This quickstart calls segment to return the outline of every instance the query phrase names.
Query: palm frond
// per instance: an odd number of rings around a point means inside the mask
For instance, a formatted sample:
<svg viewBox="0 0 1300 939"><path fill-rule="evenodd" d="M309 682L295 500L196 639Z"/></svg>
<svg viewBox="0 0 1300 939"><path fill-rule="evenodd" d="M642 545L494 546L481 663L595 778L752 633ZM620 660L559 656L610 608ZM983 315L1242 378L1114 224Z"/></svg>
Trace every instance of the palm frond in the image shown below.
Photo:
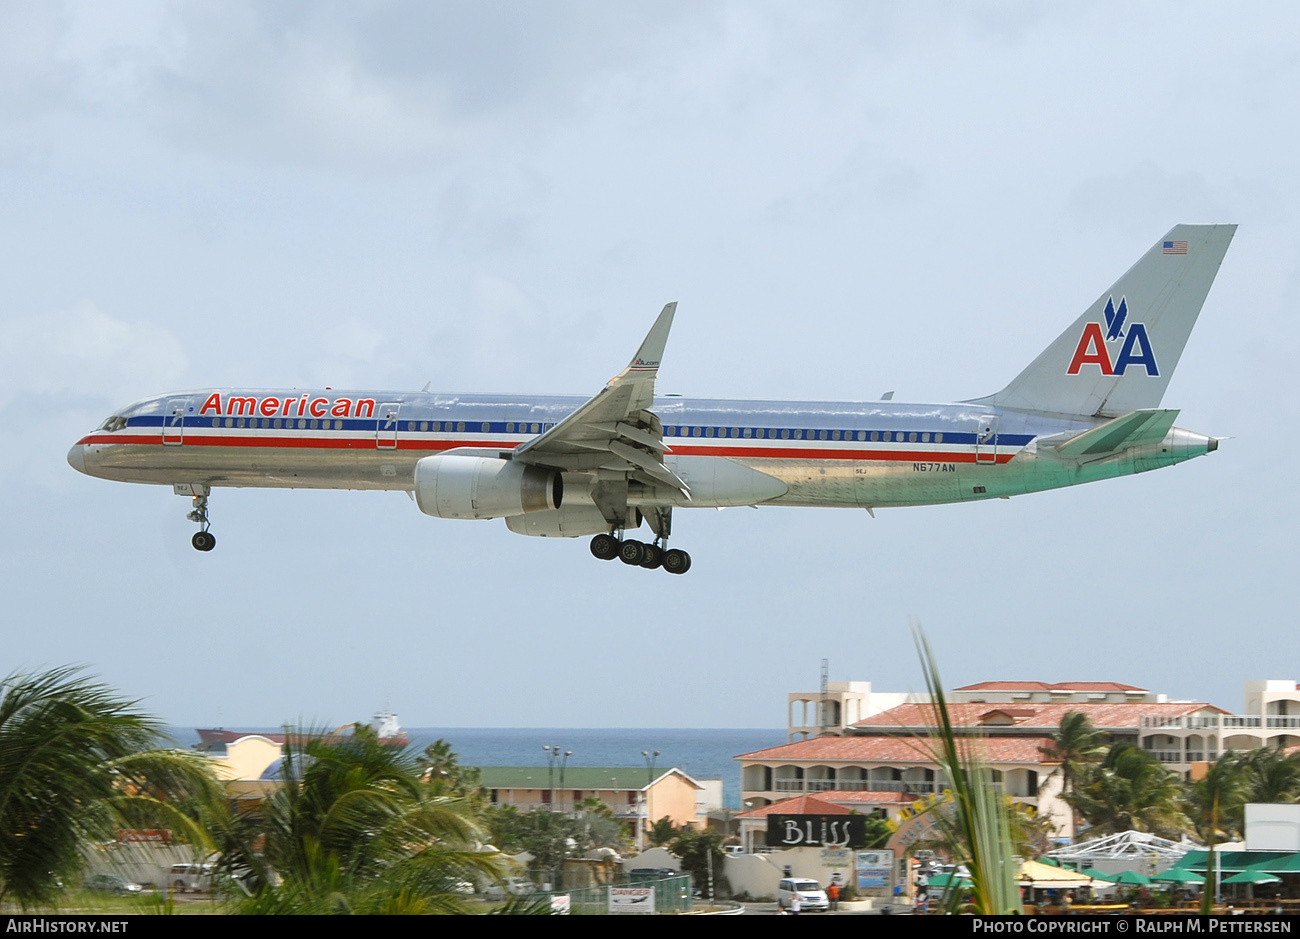
<svg viewBox="0 0 1300 939"><path fill-rule="evenodd" d="M935 655L924 632L918 624L913 624L913 635L930 696L932 716L931 745L934 759L939 763L951 793L951 810L939 814L938 821L971 873L974 913L996 915L1022 912L1018 882L1019 862L1014 853L1005 801L993 785L991 771L977 748L979 742L968 737L958 738L952 722Z"/></svg>
<svg viewBox="0 0 1300 939"><path fill-rule="evenodd" d="M12 898L25 908L55 900L59 881L73 876L83 865L85 844L114 837L117 829L165 818L203 843L198 828L181 822L177 804L187 799L211 797L216 785L201 756L155 750L163 740L161 723L138 710L134 701L124 700L106 686L83 676L77 668L67 667L34 674L12 674L0 682L0 899Z"/></svg>

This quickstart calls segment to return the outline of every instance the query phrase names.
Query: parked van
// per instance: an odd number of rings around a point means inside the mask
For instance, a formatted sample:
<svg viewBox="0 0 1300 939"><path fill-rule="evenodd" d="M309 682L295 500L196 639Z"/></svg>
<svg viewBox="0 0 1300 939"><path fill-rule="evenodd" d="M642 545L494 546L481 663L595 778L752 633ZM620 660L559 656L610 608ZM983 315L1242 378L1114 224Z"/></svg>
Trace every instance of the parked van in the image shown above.
<svg viewBox="0 0 1300 939"><path fill-rule="evenodd" d="M212 864L175 864L170 867L166 884L179 892L209 892L212 888Z"/></svg>
<svg viewBox="0 0 1300 939"><path fill-rule="evenodd" d="M799 895L801 910L813 910L828 911L829 902L825 892L819 883L813 879L787 878L780 881L778 893L778 907L783 910L790 910L792 897Z"/></svg>

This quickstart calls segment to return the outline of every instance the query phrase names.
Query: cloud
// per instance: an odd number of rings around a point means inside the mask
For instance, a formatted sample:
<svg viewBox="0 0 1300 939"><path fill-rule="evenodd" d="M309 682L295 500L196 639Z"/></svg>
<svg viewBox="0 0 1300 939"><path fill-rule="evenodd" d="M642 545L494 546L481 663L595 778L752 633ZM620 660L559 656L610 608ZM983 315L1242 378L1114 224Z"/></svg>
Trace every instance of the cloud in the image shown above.
<svg viewBox="0 0 1300 939"><path fill-rule="evenodd" d="M1090 178L1075 187L1067 198L1065 210L1068 217L1085 222L1118 227L1122 230L1146 231L1152 218L1159 219L1166 225L1181 221L1218 221L1231 215L1202 174L1195 172L1178 173L1165 170L1149 160L1121 172Z"/></svg>
<svg viewBox="0 0 1300 939"><path fill-rule="evenodd" d="M67 29L68 17L64 8L57 4L41 2L25 3L0 3L0 116L11 120L31 117L44 111L54 103L66 101L78 83L78 70L75 64L59 56L59 45Z"/></svg>
<svg viewBox="0 0 1300 939"><path fill-rule="evenodd" d="M121 405L126 399L161 391L176 382L186 369L189 360L181 343L171 331L146 323L123 321L104 312L88 300L68 309L43 314L11 318L0 324L0 410L18 398L33 395L108 398Z"/></svg>
<svg viewBox="0 0 1300 939"><path fill-rule="evenodd" d="M142 101L157 129L178 145L237 158L342 167L363 171L415 169L460 151L489 134L504 117L541 123L581 106L581 90L599 75L644 57L648 40L660 25L692 10L689 4L655 11L652 16L584 4L510 2L438 3L395 1L375 4L190 4L168 10L172 52L156 58Z"/></svg>

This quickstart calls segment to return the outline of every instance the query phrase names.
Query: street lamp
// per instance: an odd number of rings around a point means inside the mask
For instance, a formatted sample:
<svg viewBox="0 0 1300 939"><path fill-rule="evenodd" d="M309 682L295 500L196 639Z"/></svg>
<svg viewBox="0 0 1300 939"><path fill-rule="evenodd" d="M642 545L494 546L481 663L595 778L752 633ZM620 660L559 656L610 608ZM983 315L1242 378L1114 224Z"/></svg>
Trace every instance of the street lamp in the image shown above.
<svg viewBox="0 0 1300 939"><path fill-rule="evenodd" d="M554 771L555 761L559 754L559 749L558 745L553 747L549 745L544 745L543 748L547 755L548 769L548 790L550 797L549 802L553 804L554 798Z"/></svg>
<svg viewBox="0 0 1300 939"><path fill-rule="evenodd" d="M641 754L646 763L647 769L647 786L642 797L643 803L642 816L640 820L640 847L644 852L645 831L649 824L649 786L653 783L655 762L660 754L658 750L652 752L642 749Z"/></svg>
<svg viewBox="0 0 1300 939"><path fill-rule="evenodd" d="M562 793L565 791L565 783L564 779L565 769L569 758L573 752L572 750L565 750L560 761L560 784L559 791ZM562 795L559 801L562 803ZM571 809L572 807L572 799L571 801Z"/></svg>
<svg viewBox="0 0 1300 939"><path fill-rule="evenodd" d="M655 750L652 755L648 750L643 750L641 753L646 763L648 772L647 779L647 786L653 782L654 764L661 751Z"/></svg>
<svg viewBox="0 0 1300 939"><path fill-rule="evenodd" d="M555 794L554 777L555 765L558 760L560 767L560 790L564 790L564 773L568 759L572 754L573 750L566 750L562 752L559 745L544 745L543 749L547 752L548 770L548 786L551 792L551 804L553 805L559 800L562 804L562 799L557 799Z"/></svg>

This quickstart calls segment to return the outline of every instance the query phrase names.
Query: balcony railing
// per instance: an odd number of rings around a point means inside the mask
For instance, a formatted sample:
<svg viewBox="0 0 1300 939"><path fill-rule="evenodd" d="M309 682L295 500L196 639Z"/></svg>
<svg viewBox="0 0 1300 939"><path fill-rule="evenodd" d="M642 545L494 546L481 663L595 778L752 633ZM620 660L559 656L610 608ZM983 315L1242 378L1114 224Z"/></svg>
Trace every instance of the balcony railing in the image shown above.
<svg viewBox="0 0 1300 939"><path fill-rule="evenodd" d="M1177 764L1218 760L1218 750L1164 750L1154 749L1144 751L1163 763Z"/></svg>
<svg viewBox="0 0 1300 939"><path fill-rule="evenodd" d="M1146 729L1206 730L1219 732L1264 729L1300 729L1300 716L1282 715L1220 715L1206 716L1192 715L1174 716L1144 715L1141 720L1141 726Z"/></svg>
<svg viewBox="0 0 1300 939"><path fill-rule="evenodd" d="M785 793L820 792L839 790L874 792L903 792L918 795L924 795L941 792L947 787L944 781L850 780L827 780L823 779L803 780L780 779L772 781L772 789L766 790L741 786L746 793L769 791ZM1008 790L1004 781L990 783L993 790L1020 799L1037 799L1037 793L1031 793L1026 790Z"/></svg>
<svg viewBox="0 0 1300 939"><path fill-rule="evenodd" d="M791 793L820 792L839 790L881 792L908 792L920 794L928 794L942 791L945 783L932 781L858 780L838 780L816 779L803 780L791 779L774 779L770 791Z"/></svg>

